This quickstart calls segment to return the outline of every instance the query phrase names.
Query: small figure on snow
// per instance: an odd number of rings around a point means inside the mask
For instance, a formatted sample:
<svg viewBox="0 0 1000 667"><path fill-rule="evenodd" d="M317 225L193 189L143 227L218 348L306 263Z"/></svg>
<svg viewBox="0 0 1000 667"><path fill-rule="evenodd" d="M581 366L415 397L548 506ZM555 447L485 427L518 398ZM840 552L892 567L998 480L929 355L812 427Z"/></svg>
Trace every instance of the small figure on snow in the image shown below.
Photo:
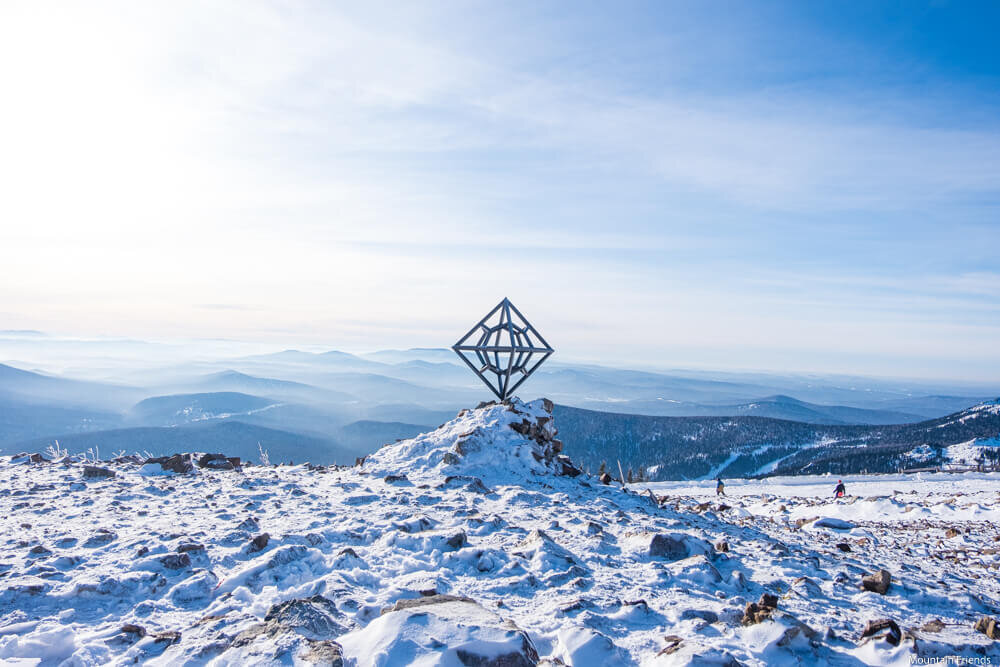
<svg viewBox="0 0 1000 667"><path fill-rule="evenodd" d="M838 480L838 483L834 491L834 496L837 498L843 498L846 494L846 490L845 486L842 481L843 480Z"/></svg>
<svg viewBox="0 0 1000 667"><path fill-rule="evenodd" d="M716 490L717 496L725 496L724 487L725 486L721 478L717 478L717 483Z"/></svg>

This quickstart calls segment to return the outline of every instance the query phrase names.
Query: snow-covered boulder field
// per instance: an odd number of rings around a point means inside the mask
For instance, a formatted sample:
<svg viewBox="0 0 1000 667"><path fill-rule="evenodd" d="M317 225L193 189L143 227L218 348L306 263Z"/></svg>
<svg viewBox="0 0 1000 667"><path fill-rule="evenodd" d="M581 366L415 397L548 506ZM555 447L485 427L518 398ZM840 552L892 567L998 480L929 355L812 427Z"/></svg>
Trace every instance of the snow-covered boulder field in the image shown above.
<svg viewBox="0 0 1000 667"><path fill-rule="evenodd" d="M703 497L703 486L623 490L580 473L564 454L547 401L485 405L464 412L435 431L384 447L355 468L247 466L221 457L182 457L181 461L48 462L38 457L0 460L0 663L29 665L215 664L430 665L643 665L910 664L913 658L963 657L1000 662L995 619L1000 615L996 512L1000 479L984 476L969 493L956 483L950 500L912 485L897 493L841 500L777 493L783 486L730 485L738 498ZM862 482L847 479L849 493Z"/></svg>

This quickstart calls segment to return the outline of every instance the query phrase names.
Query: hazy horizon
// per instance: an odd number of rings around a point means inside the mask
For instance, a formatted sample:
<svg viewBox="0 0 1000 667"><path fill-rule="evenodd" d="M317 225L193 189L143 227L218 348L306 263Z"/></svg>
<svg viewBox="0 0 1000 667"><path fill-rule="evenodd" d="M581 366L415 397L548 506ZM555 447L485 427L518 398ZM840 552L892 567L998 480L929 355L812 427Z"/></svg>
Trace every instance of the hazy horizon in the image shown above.
<svg viewBox="0 0 1000 667"><path fill-rule="evenodd" d="M34 330L0 330L0 364L61 375L87 377L91 370L103 368L113 376L119 372L135 372L199 361L223 364L229 359L236 361L256 355L267 355L287 351L299 351L315 354L342 352L362 357L388 352L439 351L448 353L445 360L463 368L458 357L454 356L449 344L421 346L396 345L376 348L339 346L332 343L261 341L217 338L195 339L147 339L113 336L76 337ZM965 377L938 377L868 374L849 370L827 371L805 368L774 369L770 368L702 366L651 359L633 362L610 359L594 359L565 356L557 353L544 366L548 371L560 366L579 367L595 367L682 376L687 373L702 377L743 376L763 376L858 380L878 382L912 382L914 391L926 391L936 387L974 391L1000 392L1000 380L978 380Z"/></svg>

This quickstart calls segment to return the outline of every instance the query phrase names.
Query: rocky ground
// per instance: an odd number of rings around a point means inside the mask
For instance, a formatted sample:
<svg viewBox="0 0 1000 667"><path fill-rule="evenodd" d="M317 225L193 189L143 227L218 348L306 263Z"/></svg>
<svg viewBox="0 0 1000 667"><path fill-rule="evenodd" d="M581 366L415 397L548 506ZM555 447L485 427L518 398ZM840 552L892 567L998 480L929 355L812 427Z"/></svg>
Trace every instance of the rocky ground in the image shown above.
<svg viewBox="0 0 1000 667"><path fill-rule="evenodd" d="M13 664L255 664L458 665L909 664L913 657L959 656L1000 661L994 619L1000 611L996 525L972 510L968 520L932 510L949 499L914 493L854 500L849 517L823 499L748 493L720 501L690 489L621 489L580 474L561 453L549 403L489 404L463 414L431 433L385 447L355 468L248 466L222 456L100 463L23 457L0 460L0 659ZM999 482L970 501L987 511L996 506ZM956 487L951 505L956 512L968 501Z"/></svg>

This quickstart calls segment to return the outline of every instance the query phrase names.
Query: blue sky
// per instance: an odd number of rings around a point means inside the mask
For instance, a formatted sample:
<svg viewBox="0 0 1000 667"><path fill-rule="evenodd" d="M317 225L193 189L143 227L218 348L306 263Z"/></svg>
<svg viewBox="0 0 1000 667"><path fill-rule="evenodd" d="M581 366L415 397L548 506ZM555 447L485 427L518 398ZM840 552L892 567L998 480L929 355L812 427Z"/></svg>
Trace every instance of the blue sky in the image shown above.
<svg viewBox="0 0 1000 667"><path fill-rule="evenodd" d="M11 102L0 109L0 178L9 192L0 202L0 315L7 326L86 335L241 338L362 350L447 345L503 296L511 297L565 358L663 366L797 370L996 380L1000 372L1000 64L991 30L1000 18L997 3L948 2L432 3L420 7L298 3L14 4L0 7L0 59Z"/></svg>

